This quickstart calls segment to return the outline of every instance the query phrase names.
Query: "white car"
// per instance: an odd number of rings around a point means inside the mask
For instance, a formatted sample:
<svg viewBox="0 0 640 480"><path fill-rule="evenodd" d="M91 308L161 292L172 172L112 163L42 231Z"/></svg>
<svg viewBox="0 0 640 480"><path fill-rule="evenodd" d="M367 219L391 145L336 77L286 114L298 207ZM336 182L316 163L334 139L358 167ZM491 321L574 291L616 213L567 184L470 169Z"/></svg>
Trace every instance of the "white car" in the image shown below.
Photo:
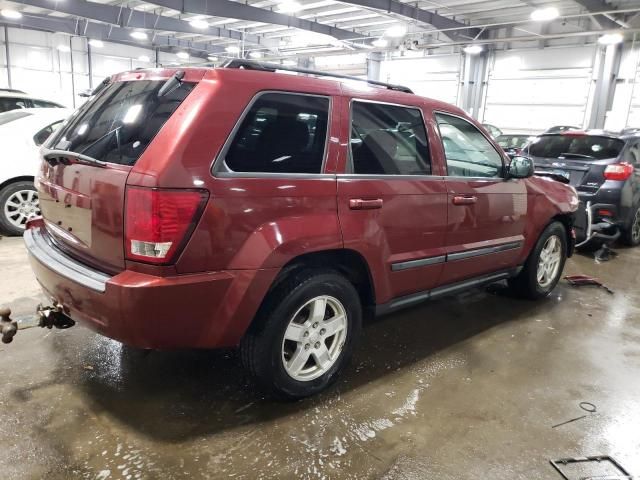
<svg viewBox="0 0 640 480"><path fill-rule="evenodd" d="M37 195L33 182L40 163L39 152L40 146L59 125L71 114L71 110L60 108L27 108L0 113L0 143L3 147L3 160L0 164L0 234L13 235L22 235L27 220L40 214Z"/></svg>
<svg viewBox="0 0 640 480"><path fill-rule="evenodd" d="M0 88L0 112L10 111L16 109L43 108L66 108L58 103L32 96L23 91L14 89L4 88Z"/></svg>

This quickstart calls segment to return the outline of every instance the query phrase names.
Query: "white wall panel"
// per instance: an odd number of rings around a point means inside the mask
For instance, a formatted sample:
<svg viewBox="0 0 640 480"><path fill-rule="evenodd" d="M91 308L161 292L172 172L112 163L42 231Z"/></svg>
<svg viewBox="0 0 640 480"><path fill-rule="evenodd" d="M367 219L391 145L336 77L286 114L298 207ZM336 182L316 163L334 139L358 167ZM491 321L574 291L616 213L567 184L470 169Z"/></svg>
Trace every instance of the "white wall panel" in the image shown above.
<svg viewBox="0 0 640 480"><path fill-rule="evenodd" d="M457 104L460 78L461 74L461 64L459 55L435 55L430 57L386 60L381 62L381 81L403 85L412 89L416 94L450 103Z"/></svg>
<svg viewBox="0 0 640 480"><path fill-rule="evenodd" d="M574 125L582 128L585 122L592 80L592 68L595 51L593 47L570 47L496 52L490 65L486 94L483 121L497 126L507 132L540 132L553 125Z"/></svg>

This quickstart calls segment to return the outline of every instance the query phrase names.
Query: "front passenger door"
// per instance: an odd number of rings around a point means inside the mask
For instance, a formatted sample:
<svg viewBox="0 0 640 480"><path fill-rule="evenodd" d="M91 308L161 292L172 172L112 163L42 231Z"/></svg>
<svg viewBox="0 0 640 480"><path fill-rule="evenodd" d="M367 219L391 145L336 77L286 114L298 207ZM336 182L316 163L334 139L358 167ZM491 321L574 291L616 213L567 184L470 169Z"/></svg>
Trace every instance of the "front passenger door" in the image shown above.
<svg viewBox="0 0 640 480"><path fill-rule="evenodd" d="M523 245L527 205L526 185L523 180L503 179L504 170L503 157L479 129L464 118L449 113L439 112L435 114L438 126L442 150L447 166L446 182L448 201L448 221L446 235L447 260L440 283L445 284L516 266Z"/></svg>

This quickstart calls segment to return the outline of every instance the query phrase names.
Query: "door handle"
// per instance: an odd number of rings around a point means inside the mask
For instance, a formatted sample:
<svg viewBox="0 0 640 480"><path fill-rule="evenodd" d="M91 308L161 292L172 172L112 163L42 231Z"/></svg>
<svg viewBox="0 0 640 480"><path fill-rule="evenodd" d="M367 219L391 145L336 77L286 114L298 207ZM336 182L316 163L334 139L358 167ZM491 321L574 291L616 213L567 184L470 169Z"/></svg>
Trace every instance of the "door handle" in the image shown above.
<svg viewBox="0 0 640 480"><path fill-rule="evenodd" d="M364 200L366 199L349 199L349 208L353 210L359 210L378 209L382 208L383 204L383 199Z"/></svg>
<svg viewBox="0 0 640 480"><path fill-rule="evenodd" d="M469 196L463 195L465 196L454 196L452 202L455 205L469 205L474 204L478 201L476 196Z"/></svg>

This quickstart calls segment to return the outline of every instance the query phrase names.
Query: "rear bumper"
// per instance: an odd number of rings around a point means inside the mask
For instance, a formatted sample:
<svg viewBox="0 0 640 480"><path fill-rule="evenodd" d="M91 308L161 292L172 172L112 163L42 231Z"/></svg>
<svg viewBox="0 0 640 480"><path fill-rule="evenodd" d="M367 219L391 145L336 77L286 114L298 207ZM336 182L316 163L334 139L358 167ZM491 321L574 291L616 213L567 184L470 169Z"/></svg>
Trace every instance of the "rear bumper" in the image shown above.
<svg viewBox="0 0 640 480"><path fill-rule="evenodd" d="M277 273L277 269L223 271L168 277L160 277L127 270L113 276L94 270L61 252L50 240L42 224L35 223L23 234L32 268L45 293L60 303L71 318L90 327L105 336L139 348L160 349L225 347L238 344Z"/></svg>

